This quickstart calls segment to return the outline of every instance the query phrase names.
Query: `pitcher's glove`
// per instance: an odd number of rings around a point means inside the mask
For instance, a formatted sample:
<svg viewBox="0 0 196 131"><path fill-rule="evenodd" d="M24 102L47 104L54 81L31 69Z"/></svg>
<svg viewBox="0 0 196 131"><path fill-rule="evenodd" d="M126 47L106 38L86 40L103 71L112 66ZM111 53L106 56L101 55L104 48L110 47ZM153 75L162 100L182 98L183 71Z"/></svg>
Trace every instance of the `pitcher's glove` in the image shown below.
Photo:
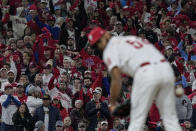
<svg viewBox="0 0 196 131"><path fill-rule="evenodd" d="M127 100L123 103L117 106L112 113L113 116L120 117L126 117L130 115L131 106L130 101L130 99Z"/></svg>

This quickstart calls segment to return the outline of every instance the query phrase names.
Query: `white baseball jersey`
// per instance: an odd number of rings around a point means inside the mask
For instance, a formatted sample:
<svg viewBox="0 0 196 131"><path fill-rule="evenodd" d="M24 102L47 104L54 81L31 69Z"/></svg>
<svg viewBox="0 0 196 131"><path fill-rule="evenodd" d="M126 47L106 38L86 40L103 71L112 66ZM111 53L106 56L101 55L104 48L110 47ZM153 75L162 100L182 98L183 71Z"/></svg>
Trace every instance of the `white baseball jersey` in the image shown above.
<svg viewBox="0 0 196 131"><path fill-rule="evenodd" d="M164 59L164 56L149 42L148 41L138 37L134 36L124 36L122 37L112 37L106 47L103 53L103 59L106 64L108 68L108 71L111 72L112 68L116 66L121 69L122 72L128 75L133 76L138 68L144 63L147 62L151 63L160 62L161 59Z"/></svg>

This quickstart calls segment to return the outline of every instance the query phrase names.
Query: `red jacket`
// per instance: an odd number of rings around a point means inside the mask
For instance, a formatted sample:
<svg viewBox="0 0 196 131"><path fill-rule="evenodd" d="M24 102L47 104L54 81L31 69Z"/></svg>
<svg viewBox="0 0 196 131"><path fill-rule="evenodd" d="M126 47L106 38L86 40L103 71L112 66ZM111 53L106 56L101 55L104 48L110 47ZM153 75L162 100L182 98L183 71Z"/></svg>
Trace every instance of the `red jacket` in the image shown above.
<svg viewBox="0 0 196 131"><path fill-rule="evenodd" d="M35 34L36 32L36 35L40 35L41 33L41 31L38 25L32 20L27 23L27 24L31 29Z"/></svg>

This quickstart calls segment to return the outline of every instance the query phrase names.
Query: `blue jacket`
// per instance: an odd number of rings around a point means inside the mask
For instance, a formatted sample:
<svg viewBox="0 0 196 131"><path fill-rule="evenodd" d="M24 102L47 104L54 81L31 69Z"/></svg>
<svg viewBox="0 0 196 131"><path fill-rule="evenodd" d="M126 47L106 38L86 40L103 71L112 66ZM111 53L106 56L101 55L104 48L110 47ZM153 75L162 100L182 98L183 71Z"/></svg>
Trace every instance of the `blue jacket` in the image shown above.
<svg viewBox="0 0 196 131"><path fill-rule="evenodd" d="M50 31L52 35L54 40L59 40L60 28L58 27L52 27L47 24L42 23L37 16L35 19L36 24L41 28L45 27Z"/></svg>
<svg viewBox="0 0 196 131"><path fill-rule="evenodd" d="M181 55L185 60L186 62L188 59L188 55L183 49L183 42L181 40L178 45L179 50ZM195 61L196 59L196 55L192 55L191 58L192 61Z"/></svg>
<svg viewBox="0 0 196 131"><path fill-rule="evenodd" d="M63 119L61 118L59 110L55 107L51 106L49 106L49 124L48 131L54 131L55 129L55 127L56 121L61 120ZM44 122L45 116L44 110L42 105L41 107L38 107L35 111L33 118L34 123L35 123L40 120Z"/></svg>

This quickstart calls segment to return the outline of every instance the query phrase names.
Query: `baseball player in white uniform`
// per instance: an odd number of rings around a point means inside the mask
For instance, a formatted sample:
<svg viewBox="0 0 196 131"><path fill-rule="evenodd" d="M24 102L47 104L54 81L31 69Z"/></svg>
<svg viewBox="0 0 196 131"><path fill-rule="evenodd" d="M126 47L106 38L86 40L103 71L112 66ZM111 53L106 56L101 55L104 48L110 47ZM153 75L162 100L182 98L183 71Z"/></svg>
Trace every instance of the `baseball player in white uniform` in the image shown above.
<svg viewBox="0 0 196 131"><path fill-rule="evenodd" d="M124 73L134 78L132 90L131 101L131 123L127 131L142 131L144 123L146 119L148 112L153 100L156 100L156 104L159 110L160 114L163 119L164 126L167 131L181 131L181 127L178 123L178 119L176 113L175 105L175 101L174 84L175 80L173 71L169 63L165 59L163 55L150 43L146 40L135 36L129 36L111 37L110 33L99 27L96 27L89 33L88 38L91 45L92 46L96 47L103 52L103 59L108 68L112 78L111 83L110 91L111 95L110 108L112 112L115 109L117 104L116 101L120 94L121 86L121 73Z"/></svg>

